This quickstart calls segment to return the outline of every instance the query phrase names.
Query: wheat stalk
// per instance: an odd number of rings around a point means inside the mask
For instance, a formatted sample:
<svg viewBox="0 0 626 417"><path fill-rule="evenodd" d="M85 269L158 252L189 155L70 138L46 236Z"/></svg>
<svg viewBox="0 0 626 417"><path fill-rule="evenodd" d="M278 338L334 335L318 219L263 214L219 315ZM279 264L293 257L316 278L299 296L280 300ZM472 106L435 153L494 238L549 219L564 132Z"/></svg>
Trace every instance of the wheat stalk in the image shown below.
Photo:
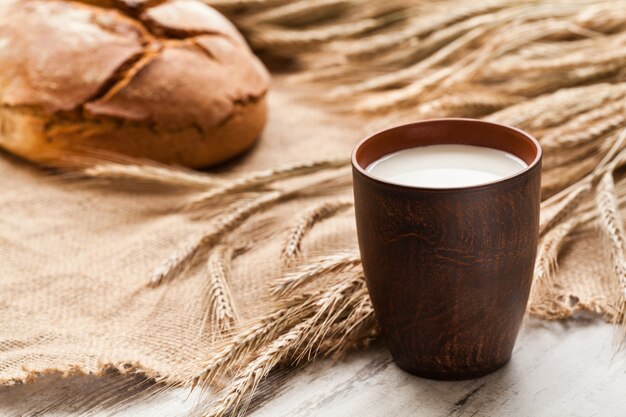
<svg viewBox="0 0 626 417"><path fill-rule="evenodd" d="M202 249L215 244L228 233L235 229L253 215L272 205L282 199L288 197L287 193L279 191L274 191L265 194L257 198L237 209L231 213L217 219L210 231L192 239L155 269L150 278L149 285L153 287L157 286L166 281L170 280L188 266L196 253Z"/></svg>
<svg viewBox="0 0 626 417"><path fill-rule="evenodd" d="M363 100L356 108L360 112L373 113L383 111L388 111L393 108L414 104L421 99L432 98L427 96L428 93L457 71L464 65L466 60L437 70L424 77L413 82L407 86L399 89L381 93L374 95Z"/></svg>
<svg viewBox="0 0 626 417"><path fill-rule="evenodd" d="M273 8L267 9L259 13L252 15L247 23L248 25L263 24L297 26L309 24L322 20L337 16L349 9L350 4L350 0L301 0Z"/></svg>
<svg viewBox="0 0 626 417"><path fill-rule="evenodd" d="M340 355L349 350L361 348L366 348L380 333L380 329L376 320L373 307L368 292L364 288L358 291L362 292L355 305L351 307L347 317L339 322L332 325L328 328L325 334L324 339L319 341L317 349L325 355L333 354ZM304 352L300 352L298 357L304 357Z"/></svg>
<svg viewBox="0 0 626 417"><path fill-rule="evenodd" d="M335 186L343 187L345 185L340 181L347 178L341 175L338 178L334 177L325 178L320 181L317 180L311 181L307 184L301 184L280 190L275 191L271 191L255 199L216 221L217 225L215 231L203 237L204 241L207 243L220 239L225 235L238 227L250 217L274 205L279 202L288 200L307 195L312 192L319 196L333 191ZM313 192L311 187L316 187Z"/></svg>
<svg viewBox="0 0 626 417"><path fill-rule="evenodd" d="M301 162L280 167L246 174L223 185L206 192L196 195L186 203L186 207L191 208L199 208L229 194L243 193L253 191L259 191L265 185L281 180L313 173L329 169L341 168L350 164L349 159L338 158L340 159L329 159Z"/></svg>
<svg viewBox="0 0 626 417"><path fill-rule="evenodd" d="M352 313L360 304L369 299L364 279L361 272L357 271L346 283L339 283L325 295L318 304L314 318L314 325L311 329L306 340L296 349L297 353L291 358L293 362L298 363L305 359L310 360L315 356L322 353L321 347L323 344L324 340L332 339L331 332L335 332L340 331L349 332L352 324L347 321ZM343 337L340 337L337 344L337 349L340 349Z"/></svg>
<svg viewBox="0 0 626 417"><path fill-rule="evenodd" d="M572 3L557 1L519 3L500 1L463 8L449 1L448 13L442 13L444 5L421 8L418 18L409 17L406 26L395 26L389 32L335 43L311 59L311 64L326 60L329 66L320 68L329 74L339 83L347 76L353 79L349 86L333 89L332 97L340 99L385 88L389 91L366 97L356 109L367 112L385 112L420 101L439 98L452 87L462 83L491 87L500 77L502 84L497 87L505 94L531 96L588 80L610 77L621 69L625 55L622 50L623 36L612 34L626 18L622 12L603 19L616 5L616 1ZM567 48L555 56L544 55L538 59L514 59L516 54L522 54L523 47L571 39L573 33L594 37L576 48ZM376 66L377 73L385 74L376 78L361 70L362 82L358 82L359 67L352 62L368 59L368 70ZM519 71L519 61L528 66L512 83L509 77L513 69ZM452 72L447 67L457 65L451 56L459 56L466 61ZM581 47L597 53L587 54ZM389 51L401 43L402 48Z"/></svg>
<svg viewBox="0 0 626 417"><path fill-rule="evenodd" d="M570 70L568 69L544 73L530 73L514 79L502 78L498 84L494 85L494 80L480 74L470 81L481 83L487 83L493 85L492 87L505 94L520 95L528 97L533 97L542 94L552 92L559 89L585 83L604 81L620 81L619 73L623 67L621 63L617 62L610 62L602 65L591 65ZM452 84L448 84L444 87L450 87Z"/></svg>
<svg viewBox="0 0 626 417"><path fill-rule="evenodd" d="M536 21L548 16L557 17L552 7L545 8L540 5L529 6L511 5L512 7L499 8L492 13L478 15L472 18L467 19L445 28L436 31L426 38L419 42L414 42L406 48L406 52L394 53L389 61L390 65L401 65L416 61L426 56L451 42L458 37L476 28L484 27L488 27L492 29L491 33L496 33L495 29L505 33L503 27L511 22ZM568 10L562 10L567 14Z"/></svg>
<svg viewBox="0 0 626 417"><path fill-rule="evenodd" d="M267 192L229 213L214 220L213 224L210 230L190 240L159 266L155 270L151 275L148 286L155 287L166 281L170 280L186 268L201 249L208 248L216 244L228 234L236 229L252 216L274 206L278 203L304 196L313 192L317 196L332 192L337 188L343 189L350 179L343 171L320 179L314 179L306 183L279 190Z"/></svg>
<svg viewBox="0 0 626 417"><path fill-rule="evenodd" d="M276 7L288 2L290 0L201 0L205 3L221 10L228 14L232 10L238 11L242 10L255 12L259 9L270 7Z"/></svg>
<svg viewBox="0 0 626 417"><path fill-rule="evenodd" d="M555 16L554 18L543 21L533 21L527 22L515 20L499 28L500 30L491 37L486 40L477 50L478 54L471 64L455 74L447 80L442 87L450 87L458 81L469 80L473 78L479 78L484 72L486 67L491 64L499 58L515 51L533 42L567 33L569 24Z"/></svg>
<svg viewBox="0 0 626 417"><path fill-rule="evenodd" d="M552 175L552 171L556 169L564 169L577 163L582 160L592 160L599 161L602 157L609 149L613 139L609 134L607 138L603 137L591 140L582 141L575 145L571 146L565 146L557 152L551 152L556 148L548 147L544 147L545 153L544 162L546 167L545 171L548 176ZM590 171L595 167L592 165L589 170Z"/></svg>
<svg viewBox="0 0 626 417"><path fill-rule="evenodd" d="M459 3L457 8L447 10L447 13L443 13L432 15L424 15L411 19L403 29L394 32L373 36L367 39L354 41L350 43L340 44L334 49L338 52L343 52L347 57L352 59L356 58L371 59L373 55L377 55L391 48L397 48L400 44L409 42L419 36L428 33L437 33L444 30L448 27L454 27L456 22L471 20L472 17L494 11L504 7L504 2L482 2L479 4L468 5L463 3Z"/></svg>
<svg viewBox="0 0 626 417"><path fill-rule="evenodd" d="M565 53L569 54L583 50L592 50L598 41L597 37L587 37L577 40L571 40L567 42L561 42L557 40L547 40L536 42L523 49L519 50L500 59L497 64L498 66L511 65L522 60L535 60L553 57ZM603 36L602 38L606 39L610 36Z"/></svg>
<svg viewBox="0 0 626 417"><path fill-rule="evenodd" d="M532 71L542 73L568 70L574 68L581 68L587 66L597 66L611 64L623 64L626 60L626 54L622 49L625 45L619 45L619 49L615 50L611 50L599 55L591 55L589 51L576 51L568 55L532 60L523 60L492 64L484 73L484 77L497 77L508 76L513 71L518 71L525 73ZM605 42L603 46L607 46Z"/></svg>
<svg viewBox="0 0 626 417"><path fill-rule="evenodd" d="M359 256L355 254L339 254L337 255L329 255L297 271L288 274L276 280L271 287L271 293L275 296L283 296L292 292L297 288L304 285L314 279L323 275L332 275L360 265L361 261Z"/></svg>
<svg viewBox="0 0 626 417"><path fill-rule="evenodd" d="M427 117L434 116L440 117L447 116L479 116L515 104L523 99L517 96L481 91L469 91L446 95L418 106L415 110L410 112L414 115L417 114Z"/></svg>
<svg viewBox="0 0 626 417"><path fill-rule="evenodd" d="M456 64L441 68L434 74L429 77L420 79L408 85L389 92L382 93L368 100L359 108L364 111L375 111L386 110L396 106L412 104L421 99L428 88L437 89L442 92L458 83L470 83L472 79L477 77L488 62L498 57L515 50L531 42L557 34L567 32L568 23L564 21L551 20L521 24L515 21L490 38L479 48L468 51L462 64Z"/></svg>
<svg viewBox="0 0 626 417"><path fill-rule="evenodd" d="M350 22L314 29L297 31L267 27L262 30L260 28L251 35L252 42L264 48L296 50L300 48L307 47L341 37L353 36L379 27L387 20L383 18L370 18L359 21Z"/></svg>
<svg viewBox="0 0 626 417"><path fill-rule="evenodd" d="M108 163L97 165L83 169L82 173L90 177L95 178L115 180L131 180L137 182L142 182L153 183L164 186L199 188L203 189L220 186L224 185L224 180L215 177L207 174L201 174L187 171L183 169L157 166L146 164L127 164Z"/></svg>
<svg viewBox="0 0 626 417"><path fill-rule="evenodd" d="M487 27L481 27L473 30L447 45L428 58L410 67L366 80L360 83L354 83L353 85L337 88L331 92L331 98L339 98L351 96L357 93L380 89L396 84L421 74L426 70L445 60L458 52L485 34L489 28Z"/></svg>
<svg viewBox="0 0 626 417"><path fill-rule="evenodd" d="M312 208L304 214L293 229L289 232L287 240L283 247L282 255L284 263L289 264L293 259L299 255L301 244L307 232L311 230L316 224L352 206L352 201L341 200L324 202Z"/></svg>

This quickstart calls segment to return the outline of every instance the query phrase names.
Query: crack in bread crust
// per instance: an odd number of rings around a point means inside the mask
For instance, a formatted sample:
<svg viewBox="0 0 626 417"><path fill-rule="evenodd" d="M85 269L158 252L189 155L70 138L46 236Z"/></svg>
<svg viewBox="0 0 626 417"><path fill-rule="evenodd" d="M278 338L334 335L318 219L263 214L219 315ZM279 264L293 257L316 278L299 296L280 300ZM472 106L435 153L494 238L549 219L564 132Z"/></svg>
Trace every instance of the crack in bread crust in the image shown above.
<svg viewBox="0 0 626 417"><path fill-rule="evenodd" d="M129 84L139 71L147 65L159 55L163 47L155 44L150 44L144 48L143 52L133 57L116 69L116 70L98 92L84 102L81 106L84 111L84 106L91 102L110 97Z"/></svg>
<svg viewBox="0 0 626 417"><path fill-rule="evenodd" d="M145 60L147 54L145 50L132 56L118 67L93 95L84 100L77 108L83 108L85 104L109 95L114 90L118 84L126 79L129 74L135 74L134 70L137 66L142 65Z"/></svg>

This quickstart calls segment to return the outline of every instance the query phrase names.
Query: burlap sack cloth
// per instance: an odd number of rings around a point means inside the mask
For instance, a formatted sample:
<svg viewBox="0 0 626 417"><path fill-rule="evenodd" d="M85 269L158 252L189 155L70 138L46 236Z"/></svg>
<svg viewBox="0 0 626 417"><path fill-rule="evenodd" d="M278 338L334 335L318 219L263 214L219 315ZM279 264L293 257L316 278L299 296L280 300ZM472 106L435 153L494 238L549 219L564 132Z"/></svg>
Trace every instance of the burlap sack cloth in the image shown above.
<svg viewBox="0 0 626 417"><path fill-rule="evenodd" d="M172 209L180 202L181 194L126 191L116 184L97 186L48 175L35 166L2 153L0 160L1 183L0 194L0 384L18 382L42 372L98 372L110 365L125 371L133 369L173 381L189 376L189 365L209 352L213 340L201 328L205 314L200 295L207 282L201 268L170 285L150 289L145 286L153 269L173 252L180 243L205 229L209 220L198 220ZM270 122L260 143L249 153L226 168L227 173L253 170L320 157L347 157L352 146L362 135L356 124L302 105L277 82L270 99ZM259 245L234 264L232 290L243 321L250 320L263 309L268 280L276 276L274 261L281 250L277 245ZM311 247L328 245L340 238L331 231L353 238L352 219L345 215L321 228L325 233L308 241ZM297 205L284 208L292 217L298 214ZM244 224L241 236L249 234Z"/></svg>
<svg viewBox="0 0 626 417"><path fill-rule="evenodd" d="M214 339L203 325L206 314L200 296L207 287L202 267L171 283L153 289L145 286L151 271L172 253L181 241L202 232L208 221L173 209L182 198L180 193L128 190L117 184L97 184L48 175L37 167L2 153L0 159L1 185L0 195L0 384L28 381L42 372L98 373L112 366L122 372L134 371L169 382L186 381L196 370L193 365L211 351ZM328 112L303 102L294 90L279 79L275 83L270 99L270 121L262 140L250 153L222 169L224 175L318 158L347 157L352 147L364 134L364 122ZM611 319L618 285L611 270L610 255L599 232L592 225L582 229L569 239L559 260L560 268L550 294L536 301L537 313L550 318L563 318L582 310L594 311ZM257 225L270 222L279 235L284 226L291 225L307 201L284 204L247 222L231 239L262 239L253 249L237 259L233 268L232 292L243 323L267 310L267 284L280 273L278 262L282 239L264 239ZM350 210L321 224L305 239L304 256L355 248L354 221Z"/></svg>

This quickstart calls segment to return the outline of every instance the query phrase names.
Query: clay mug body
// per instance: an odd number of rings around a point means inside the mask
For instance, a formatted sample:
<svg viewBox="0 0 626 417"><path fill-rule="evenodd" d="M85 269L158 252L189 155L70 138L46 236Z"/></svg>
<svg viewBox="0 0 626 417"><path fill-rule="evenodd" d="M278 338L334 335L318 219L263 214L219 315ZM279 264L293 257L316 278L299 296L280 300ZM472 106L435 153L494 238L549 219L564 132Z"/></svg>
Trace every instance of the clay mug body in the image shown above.
<svg viewBox="0 0 626 417"><path fill-rule="evenodd" d="M359 244L364 272L375 313L395 362L406 371L422 376L439 379L462 379L478 377L497 369L509 361L526 308L532 281L538 235L540 199L541 151L539 143L530 135L512 127L471 119L436 119L400 126L379 132L361 141L354 149L352 157L356 219ZM517 174L481 185L455 188L422 188L396 184L372 176L366 172L368 165L386 155L408 148L436 144L459 144L483 146L506 151L522 159L529 166Z"/></svg>

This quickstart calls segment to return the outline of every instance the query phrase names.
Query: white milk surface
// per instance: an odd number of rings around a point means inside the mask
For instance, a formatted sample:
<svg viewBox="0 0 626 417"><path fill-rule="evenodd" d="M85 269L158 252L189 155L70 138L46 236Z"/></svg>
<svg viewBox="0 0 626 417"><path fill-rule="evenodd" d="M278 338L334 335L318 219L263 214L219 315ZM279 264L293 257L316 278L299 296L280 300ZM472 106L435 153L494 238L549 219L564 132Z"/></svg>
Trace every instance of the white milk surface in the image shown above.
<svg viewBox="0 0 626 417"><path fill-rule="evenodd" d="M366 171L373 176L394 183L412 186L430 188L453 188L479 185L514 175L527 167L526 163L514 155L500 150L485 147L465 145L433 145L411 148L387 155L369 165Z"/></svg>

